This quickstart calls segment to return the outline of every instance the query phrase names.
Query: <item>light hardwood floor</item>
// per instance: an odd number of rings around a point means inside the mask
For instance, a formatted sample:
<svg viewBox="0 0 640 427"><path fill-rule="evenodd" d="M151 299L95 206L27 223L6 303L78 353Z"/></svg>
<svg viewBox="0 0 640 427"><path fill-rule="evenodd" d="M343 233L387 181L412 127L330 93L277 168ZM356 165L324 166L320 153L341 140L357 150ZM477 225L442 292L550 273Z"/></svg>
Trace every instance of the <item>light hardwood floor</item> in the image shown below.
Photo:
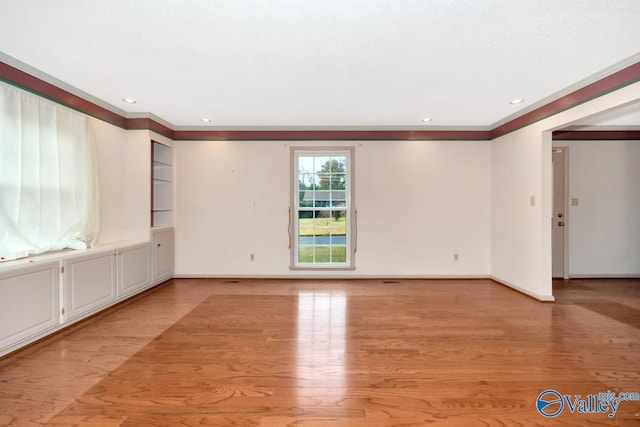
<svg viewBox="0 0 640 427"><path fill-rule="evenodd" d="M19 352L0 359L0 425L109 426L422 426L640 425L640 401L622 402L612 420L603 414L576 414L565 408L557 418L546 419L536 411L536 397L545 389L584 396L601 392L640 392L640 280L577 280L554 283L555 303L541 303L488 280L407 280L385 284L381 280L319 281L285 280L241 280L239 284L210 279L173 280Z"/></svg>

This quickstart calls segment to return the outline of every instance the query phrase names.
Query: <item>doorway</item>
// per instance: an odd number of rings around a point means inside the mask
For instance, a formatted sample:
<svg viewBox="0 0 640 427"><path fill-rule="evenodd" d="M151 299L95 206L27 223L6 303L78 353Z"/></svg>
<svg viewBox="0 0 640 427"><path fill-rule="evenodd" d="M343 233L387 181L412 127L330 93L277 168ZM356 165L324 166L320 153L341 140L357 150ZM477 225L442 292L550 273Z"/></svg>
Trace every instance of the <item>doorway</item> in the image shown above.
<svg viewBox="0 0 640 427"><path fill-rule="evenodd" d="M567 232L568 222L567 214L568 176L568 147L553 147L552 152L553 194L553 202L551 223L552 225L552 277L568 279L568 236Z"/></svg>

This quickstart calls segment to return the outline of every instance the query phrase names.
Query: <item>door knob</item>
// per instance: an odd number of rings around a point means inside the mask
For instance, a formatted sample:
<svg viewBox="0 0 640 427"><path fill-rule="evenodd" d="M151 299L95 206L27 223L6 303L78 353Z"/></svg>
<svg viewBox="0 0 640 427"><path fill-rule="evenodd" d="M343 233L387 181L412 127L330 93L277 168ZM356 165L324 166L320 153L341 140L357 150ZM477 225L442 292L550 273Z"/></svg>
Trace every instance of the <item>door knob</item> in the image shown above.
<svg viewBox="0 0 640 427"><path fill-rule="evenodd" d="M559 221L558 224L558 226L563 227L565 226L565 222L561 221Z"/></svg>
<svg viewBox="0 0 640 427"><path fill-rule="evenodd" d="M557 215L560 219L561 217L562 219L563 215L562 213L558 213Z"/></svg>

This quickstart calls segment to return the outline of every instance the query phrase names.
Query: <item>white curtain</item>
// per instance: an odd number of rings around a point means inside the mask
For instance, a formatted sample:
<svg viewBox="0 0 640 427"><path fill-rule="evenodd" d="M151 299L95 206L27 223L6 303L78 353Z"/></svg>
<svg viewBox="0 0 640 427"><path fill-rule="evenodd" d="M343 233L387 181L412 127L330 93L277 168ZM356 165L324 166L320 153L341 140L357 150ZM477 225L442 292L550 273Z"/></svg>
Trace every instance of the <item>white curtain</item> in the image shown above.
<svg viewBox="0 0 640 427"><path fill-rule="evenodd" d="M99 232L99 193L96 152L88 118L84 115L0 81L0 258L7 260L64 248L82 249L93 245Z"/></svg>

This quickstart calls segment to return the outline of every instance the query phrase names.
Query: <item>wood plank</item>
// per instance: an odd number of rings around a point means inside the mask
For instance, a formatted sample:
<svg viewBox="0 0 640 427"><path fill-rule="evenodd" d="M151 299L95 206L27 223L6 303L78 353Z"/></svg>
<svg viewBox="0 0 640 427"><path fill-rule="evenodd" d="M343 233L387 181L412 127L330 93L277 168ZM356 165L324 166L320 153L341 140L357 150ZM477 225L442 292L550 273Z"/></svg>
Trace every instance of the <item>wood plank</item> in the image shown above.
<svg viewBox="0 0 640 427"><path fill-rule="evenodd" d="M585 395L609 391L640 392L640 280L579 280L554 283L555 303L541 303L488 280L403 280L391 286L380 281L242 280L236 285L213 279L176 279L27 349L0 360L0 425L174 426L231 425L360 425L365 426L412 425L626 425L640 422L640 402L622 402L613 421L604 414L572 414L566 409L555 419L546 419L536 411L535 402L539 392L551 388L566 394Z"/></svg>

